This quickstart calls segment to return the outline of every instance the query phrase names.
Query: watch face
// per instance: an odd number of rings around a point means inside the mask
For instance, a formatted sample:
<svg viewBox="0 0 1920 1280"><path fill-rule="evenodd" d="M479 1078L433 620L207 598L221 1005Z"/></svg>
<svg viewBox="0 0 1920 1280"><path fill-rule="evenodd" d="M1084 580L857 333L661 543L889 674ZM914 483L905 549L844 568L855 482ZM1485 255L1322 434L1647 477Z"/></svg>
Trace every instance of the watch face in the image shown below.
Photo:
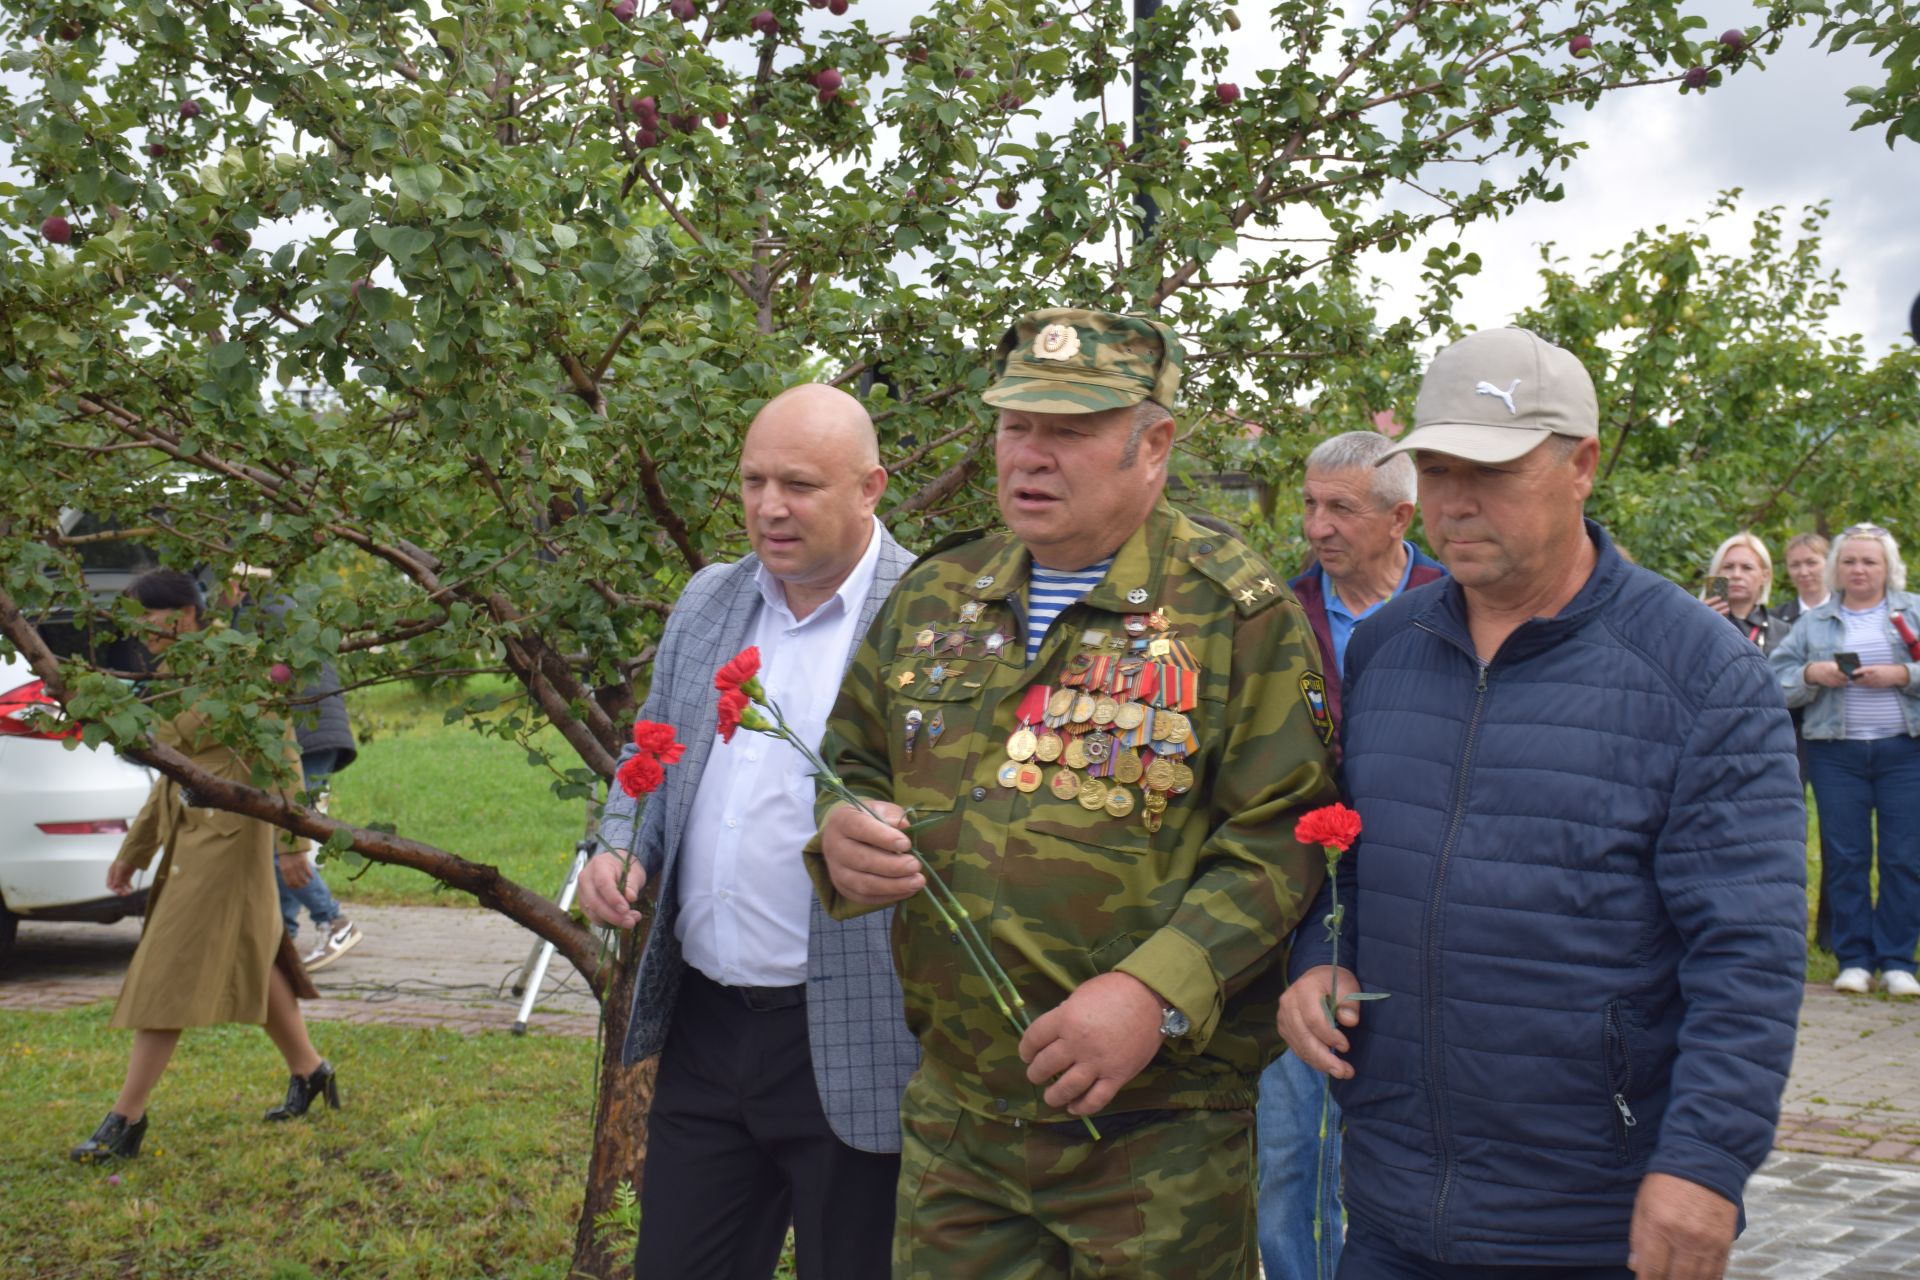
<svg viewBox="0 0 1920 1280"><path fill-rule="evenodd" d="M1163 1011L1161 1029L1162 1035L1169 1038L1184 1035L1190 1030L1191 1024L1187 1016L1176 1008L1166 1007Z"/></svg>

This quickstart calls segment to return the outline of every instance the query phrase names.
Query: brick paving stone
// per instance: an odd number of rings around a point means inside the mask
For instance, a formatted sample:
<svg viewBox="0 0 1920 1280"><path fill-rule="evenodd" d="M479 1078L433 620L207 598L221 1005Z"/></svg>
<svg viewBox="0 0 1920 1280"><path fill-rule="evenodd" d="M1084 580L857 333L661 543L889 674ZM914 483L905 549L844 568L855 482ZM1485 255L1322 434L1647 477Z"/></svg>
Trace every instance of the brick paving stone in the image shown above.
<svg viewBox="0 0 1920 1280"><path fill-rule="evenodd" d="M1920 1273L1913 1265L1920 1257L1920 1169L1894 1164L1776 1152L1750 1182L1746 1198L1748 1228L1736 1246L1727 1276L1731 1280L1898 1280Z"/></svg>

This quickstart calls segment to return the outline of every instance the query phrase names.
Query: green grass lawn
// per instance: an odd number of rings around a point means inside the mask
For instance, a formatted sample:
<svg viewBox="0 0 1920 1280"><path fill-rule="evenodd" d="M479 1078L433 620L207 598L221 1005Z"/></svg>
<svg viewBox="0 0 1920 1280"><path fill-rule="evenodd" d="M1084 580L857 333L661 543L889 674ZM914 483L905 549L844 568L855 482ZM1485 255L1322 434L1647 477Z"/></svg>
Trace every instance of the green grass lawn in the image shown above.
<svg viewBox="0 0 1920 1280"><path fill-rule="evenodd" d="M153 1099L150 1128L140 1158L116 1167L73 1165L65 1152L89 1135L110 1106L124 1072L130 1036L108 1028L109 1003L57 1013L0 1013L0 1206L0 1275L48 1280L119 1277L244 1277L250 1280L302 1280L338 1276L464 1280L486 1277L564 1280L589 1145L594 1045L573 1037L462 1036L454 1032L328 1024L325 1045L340 1073L345 1109L271 1127L260 1116L285 1093L284 1065L259 1028L234 1026L189 1030Z"/></svg>
<svg viewBox="0 0 1920 1280"><path fill-rule="evenodd" d="M498 868L511 879L547 895L557 891L567 871L575 845L585 830L585 804L556 798L551 791L552 773L529 764L527 753L515 743L476 732L465 720L446 725L443 714L458 696L450 693L423 694L404 684L357 691L348 697L361 752L355 763L335 777L330 815L357 824L388 823L400 834ZM472 905L472 899L407 868L367 863L360 869L329 865L325 875L335 894L356 903ZM539 740L563 766L578 759L550 729ZM467 687L470 694L488 686L477 681Z"/></svg>

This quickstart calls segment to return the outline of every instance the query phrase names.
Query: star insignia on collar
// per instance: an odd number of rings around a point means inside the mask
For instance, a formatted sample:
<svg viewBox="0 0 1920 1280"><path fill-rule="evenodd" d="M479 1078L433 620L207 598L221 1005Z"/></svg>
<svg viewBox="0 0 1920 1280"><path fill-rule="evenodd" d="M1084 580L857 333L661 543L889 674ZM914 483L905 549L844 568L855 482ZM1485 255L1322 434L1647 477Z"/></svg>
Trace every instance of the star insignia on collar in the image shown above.
<svg viewBox="0 0 1920 1280"><path fill-rule="evenodd" d="M1269 594L1273 594L1277 592L1277 585L1274 580L1269 577L1263 577L1258 584L1263 593Z"/></svg>
<svg viewBox="0 0 1920 1280"><path fill-rule="evenodd" d="M1258 598L1252 588L1247 588L1239 593L1239 598L1244 604L1251 605L1255 603Z"/></svg>

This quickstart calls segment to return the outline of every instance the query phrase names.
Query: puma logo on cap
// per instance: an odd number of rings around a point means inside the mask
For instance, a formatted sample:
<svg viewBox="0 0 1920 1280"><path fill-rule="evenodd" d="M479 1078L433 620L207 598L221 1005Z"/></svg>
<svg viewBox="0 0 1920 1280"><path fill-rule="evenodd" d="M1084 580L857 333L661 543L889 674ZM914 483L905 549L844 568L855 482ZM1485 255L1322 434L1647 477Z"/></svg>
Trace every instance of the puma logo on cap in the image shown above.
<svg viewBox="0 0 1920 1280"><path fill-rule="evenodd" d="M1481 379L1475 387L1476 394L1492 396L1501 400L1509 410L1510 415L1517 415L1517 410L1513 398L1513 394L1521 383L1521 379L1516 378L1505 391L1487 381Z"/></svg>

